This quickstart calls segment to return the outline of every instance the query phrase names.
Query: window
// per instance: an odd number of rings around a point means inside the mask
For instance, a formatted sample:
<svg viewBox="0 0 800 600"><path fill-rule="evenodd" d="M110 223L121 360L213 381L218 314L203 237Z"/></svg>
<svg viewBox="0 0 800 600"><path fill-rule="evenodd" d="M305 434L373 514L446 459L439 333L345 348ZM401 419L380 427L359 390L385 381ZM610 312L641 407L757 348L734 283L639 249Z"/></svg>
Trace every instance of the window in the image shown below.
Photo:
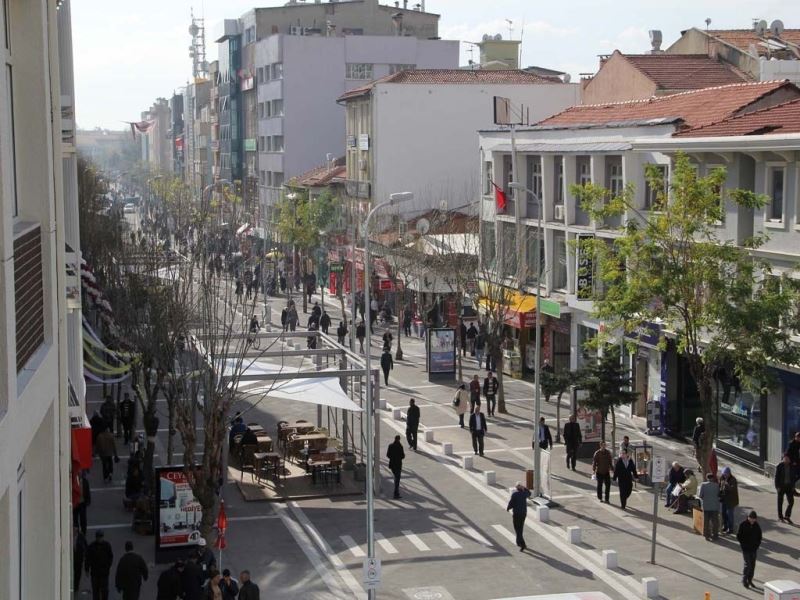
<svg viewBox="0 0 800 600"><path fill-rule="evenodd" d="M273 182L272 180L273 187L279 187L283 186L284 180L284 174L281 172L273 172Z"/></svg>
<svg viewBox="0 0 800 600"><path fill-rule="evenodd" d="M277 100L272 100L271 105L271 116L281 116L284 114L283 109L283 99L275 99Z"/></svg>
<svg viewBox="0 0 800 600"><path fill-rule="evenodd" d="M527 194L527 209L526 214L528 218L538 218L538 212L539 202L542 197L542 164L540 156L527 156L527 187L536 195Z"/></svg>
<svg viewBox="0 0 800 600"><path fill-rule="evenodd" d="M767 185L767 194L771 201L767 207L767 218L769 222L780 222L783 220L785 171L784 167L770 167L768 170Z"/></svg>
<svg viewBox="0 0 800 600"><path fill-rule="evenodd" d="M484 269L494 269L496 266L496 244L495 223L487 221L482 222L481 241L481 262Z"/></svg>
<svg viewBox="0 0 800 600"><path fill-rule="evenodd" d="M258 150L262 152L266 150L266 140L265 136L259 136L258 139Z"/></svg>
<svg viewBox="0 0 800 600"><path fill-rule="evenodd" d="M559 290L566 290L567 286L567 248L565 234L561 232L555 232L553 240L552 269L553 279L552 284L553 288Z"/></svg>
<svg viewBox="0 0 800 600"><path fill-rule="evenodd" d="M564 204L564 156L556 156L554 163L554 170L556 189L554 190L555 204Z"/></svg>
<svg viewBox="0 0 800 600"><path fill-rule="evenodd" d="M283 152L284 148L283 136L272 136L272 152Z"/></svg>
<svg viewBox="0 0 800 600"><path fill-rule="evenodd" d="M266 185L266 171L261 170L260 172L259 170L259 184L262 186Z"/></svg>
<svg viewBox="0 0 800 600"><path fill-rule="evenodd" d="M608 157L607 162L608 160L607 183L607 188L610 192L612 197L617 197L623 192L623 176L621 159Z"/></svg>
<svg viewBox="0 0 800 600"><path fill-rule="evenodd" d="M719 222L720 224L724 223L726 210L725 209L725 194L724 185L720 186L716 186L715 190L719 200ZM720 169L724 169L723 165L706 165L706 176L708 176Z"/></svg>
<svg viewBox="0 0 800 600"><path fill-rule="evenodd" d="M389 74L392 75L405 70L412 70L416 68L416 64L389 64Z"/></svg>
<svg viewBox="0 0 800 600"><path fill-rule="evenodd" d="M577 183L582 186L591 183L591 165L589 157L579 157L577 161Z"/></svg>
<svg viewBox="0 0 800 600"><path fill-rule="evenodd" d="M258 103L258 117L261 119L265 118L265 103L261 102L263 103Z"/></svg>
<svg viewBox="0 0 800 600"><path fill-rule="evenodd" d="M502 237L500 241L502 249L503 267L503 272L504 276L514 278L517 276L518 259L516 244L517 234L517 227L516 223L502 222L500 230Z"/></svg>
<svg viewBox="0 0 800 600"><path fill-rule="evenodd" d="M282 63L275 63L271 65L271 79L282 79L283 73Z"/></svg>
<svg viewBox="0 0 800 600"><path fill-rule="evenodd" d="M373 65L369 63L346 63L346 79L361 80L369 80L373 79Z"/></svg>
<svg viewBox="0 0 800 600"><path fill-rule="evenodd" d="M245 30L245 36L244 44L247 45L253 43L255 40L256 34L255 36L256 29L253 25Z"/></svg>
<svg viewBox="0 0 800 600"><path fill-rule="evenodd" d="M485 161L484 164L485 181L484 182L484 195L492 195L494 190L493 185L493 161Z"/></svg>
<svg viewBox="0 0 800 600"><path fill-rule="evenodd" d="M643 210L660 210L665 205L669 187L669 167L666 165L646 165L645 170L644 203ZM660 186L654 188L651 184L648 174L648 167L654 168L658 173L658 177L660 182Z"/></svg>
<svg viewBox="0 0 800 600"><path fill-rule="evenodd" d="M537 281L537 269L536 256L537 242L538 240L539 252L538 256L541 267L541 272L544 277L546 272L545 255L545 244L544 235L537 236L537 228L533 227L529 227L526 231L526 242L525 246L527 270L526 275L526 282L534 286Z"/></svg>
<svg viewBox="0 0 800 600"><path fill-rule="evenodd" d="M0 135L7 136L5 140L11 150L10 173L10 191L12 203L12 214L15 218L19 214L17 180L17 170L15 118L13 74L13 65L11 49L11 27L9 19L9 8L7 0L0 0L2 4L2 13L0 17L3 21L4 37L4 54L6 83L4 92L6 96L6 109L5 114L0 115Z"/></svg>

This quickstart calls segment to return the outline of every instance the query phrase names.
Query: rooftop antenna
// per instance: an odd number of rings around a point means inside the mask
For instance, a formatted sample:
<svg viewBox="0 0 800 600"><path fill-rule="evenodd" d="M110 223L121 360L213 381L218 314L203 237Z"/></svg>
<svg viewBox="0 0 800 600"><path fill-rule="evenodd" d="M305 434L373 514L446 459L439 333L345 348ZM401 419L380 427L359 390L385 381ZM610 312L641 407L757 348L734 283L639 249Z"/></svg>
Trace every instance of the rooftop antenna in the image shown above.
<svg viewBox="0 0 800 600"><path fill-rule="evenodd" d="M508 25L509 35L509 40L513 39L512 38L513 32L513 21L509 19L505 19Z"/></svg>
<svg viewBox="0 0 800 600"><path fill-rule="evenodd" d="M204 24L204 18L196 18L193 13L193 9L190 9L191 23L188 32L192 38L192 42L189 48L189 55L192 60L192 71L194 79L206 79L208 76L208 63L206 59L205 29Z"/></svg>
<svg viewBox="0 0 800 600"><path fill-rule="evenodd" d="M522 42L524 34L525 21L523 17L520 33L520 42L518 54L518 68L522 70L522 59L521 61L522 53Z"/></svg>
<svg viewBox="0 0 800 600"><path fill-rule="evenodd" d="M707 54L710 55L710 44L709 31L709 27L712 21L711 18L706 17L705 21L706 27L706 38Z"/></svg>

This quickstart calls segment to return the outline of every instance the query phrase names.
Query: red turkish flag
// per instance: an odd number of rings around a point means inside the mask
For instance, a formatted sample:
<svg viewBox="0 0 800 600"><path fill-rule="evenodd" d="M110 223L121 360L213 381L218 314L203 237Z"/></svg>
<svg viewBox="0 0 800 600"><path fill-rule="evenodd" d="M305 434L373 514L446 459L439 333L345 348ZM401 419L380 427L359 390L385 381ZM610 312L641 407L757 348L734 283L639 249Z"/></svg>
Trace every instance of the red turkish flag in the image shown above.
<svg viewBox="0 0 800 600"><path fill-rule="evenodd" d="M227 518L225 512L224 501L221 501L217 521L218 536L215 542L215 548L220 549L225 549L227 545L225 539L225 534L227 527Z"/></svg>
<svg viewBox="0 0 800 600"><path fill-rule="evenodd" d="M495 193L496 206L498 211L505 211L507 199L506 194L502 189L493 182L491 182L492 186L494 187Z"/></svg>

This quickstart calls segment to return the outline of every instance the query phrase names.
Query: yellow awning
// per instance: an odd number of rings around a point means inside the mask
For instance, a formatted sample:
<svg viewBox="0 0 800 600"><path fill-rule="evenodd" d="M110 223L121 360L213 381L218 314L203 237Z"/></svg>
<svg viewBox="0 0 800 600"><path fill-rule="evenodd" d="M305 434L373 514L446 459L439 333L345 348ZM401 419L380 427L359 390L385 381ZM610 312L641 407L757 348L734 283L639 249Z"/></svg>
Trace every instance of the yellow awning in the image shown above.
<svg viewBox="0 0 800 600"><path fill-rule="evenodd" d="M533 326L535 317L536 301L536 297L532 295L518 292L509 289L505 304L506 307L504 319L505 323L517 328L524 328ZM479 306L488 311L499 309L496 299L490 299L482 295L479 299Z"/></svg>

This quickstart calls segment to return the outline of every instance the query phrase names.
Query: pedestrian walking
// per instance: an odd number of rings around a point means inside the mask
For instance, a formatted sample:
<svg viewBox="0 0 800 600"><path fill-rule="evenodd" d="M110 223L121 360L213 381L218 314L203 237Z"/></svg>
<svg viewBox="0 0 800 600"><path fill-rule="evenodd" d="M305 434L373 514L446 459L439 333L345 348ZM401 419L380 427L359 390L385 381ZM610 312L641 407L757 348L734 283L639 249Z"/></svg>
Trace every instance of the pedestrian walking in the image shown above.
<svg viewBox="0 0 800 600"><path fill-rule="evenodd" d="M249 570L245 570L240 573L240 588L238 600L260 600L260 592L258 587L251 579Z"/></svg>
<svg viewBox="0 0 800 600"><path fill-rule="evenodd" d="M394 493L393 497L397 499L401 498L399 491L400 482L402 470L402 463L405 457L404 451L400 441L401 437L400 435L396 435L393 442L388 446L386 456L389 460L389 468L392 472L394 476Z"/></svg>
<svg viewBox="0 0 800 600"><path fill-rule="evenodd" d="M288 308L284 307L281 312L280 320L282 328L284 332L287 331L288 323Z"/></svg>
<svg viewBox="0 0 800 600"><path fill-rule="evenodd" d="M126 445L131 443L135 420L135 405L128 392L125 392L123 401L120 404L120 408L119 412L121 424L123 429L123 440Z"/></svg>
<svg viewBox="0 0 800 600"><path fill-rule="evenodd" d="M520 549L520 551L525 551L527 547L525 543L523 535L526 516L528 499L531 497L531 493L521 482L517 482L508 504L507 511L512 509L512 517L513 525L516 535L516 544Z"/></svg>
<svg viewBox="0 0 800 600"><path fill-rule="evenodd" d="M216 569L216 559L212 550L207 547L207 541L202 537L198 539L196 551L197 564L200 568L202 572L203 582L210 578L210 574L212 570Z"/></svg>
<svg viewBox="0 0 800 600"><path fill-rule="evenodd" d="M462 429L465 427L464 422L464 415L467 411L467 407L470 401L470 393L466 390L466 386L464 384L460 384L453 399L453 406L459 419L459 424Z"/></svg>
<svg viewBox="0 0 800 600"><path fill-rule="evenodd" d="M552 440L552 436L549 427L546 423L545 417L540 417L538 429L537 441L541 449L546 450L552 450L553 443Z"/></svg>
<svg viewBox="0 0 800 600"><path fill-rule="evenodd" d="M147 580L149 575L148 568L143 558L138 554L133 551L133 543L130 541L125 541L125 553L120 559L118 563L115 578L115 588L122 596L123 600L139 600L142 583Z"/></svg>
<svg viewBox="0 0 800 600"><path fill-rule="evenodd" d="M484 437L487 430L485 417L480 408L480 404L477 404L469 420L469 427L471 434L474 453L484 457Z"/></svg>
<svg viewBox="0 0 800 600"><path fill-rule="evenodd" d="M775 473L774 482L777 493L778 519L782 522L787 522L792 524L791 515L794 502L795 487L790 455L788 453L783 456L782 462L777 465ZM787 502L787 507L785 513L783 512L784 497Z"/></svg>
<svg viewBox="0 0 800 600"><path fill-rule="evenodd" d="M480 405L481 391L481 385L479 375L475 374L470 384L470 415L474 412L475 407Z"/></svg>
<svg viewBox="0 0 800 600"><path fill-rule="evenodd" d="M468 351L471 357L476 355L475 348L475 343L478 333L477 329L474 322L472 322L466 332L467 346Z"/></svg>
<svg viewBox="0 0 800 600"><path fill-rule="evenodd" d="M479 368L482 363L485 349L486 337L483 332L479 331L475 339L475 355L477 363Z"/></svg>
<svg viewBox="0 0 800 600"><path fill-rule="evenodd" d="M716 480L714 473L709 472L706 477L706 481L701 484L698 491L698 498L700 499L703 512L704 524L704 536L707 541L716 540L719 534L719 524L718 520L720 507L720 487Z"/></svg>
<svg viewBox="0 0 800 600"><path fill-rule="evenodd" d="M388 330L384 332L382 337L383 343L383 347L386 349L391 350L393 339L393 334Z"/></svg>
<svg viewBox="0 0 800 600"><path fill-rule="evenodd" d="M100 414L106 425L111 431L113 434L116 414L117 412L115 404L111 396L109 394L105 399L100 408Z"/></svg>
<svg viewBox="0 0 800 600"><path fill-rule="evenodd" d="M109 596L109 575L113 561L113 552L110 544L104 538L104 531L98 530L95 535L95 540L87 546L85 561L85 572L90 575L93 600L108 600Z"/></svg>
<svg viewBox="0 0 800 600"><path fill-rule="evenodd" d="M600 442L598 450L594 453L592 465L593 475L596 480L596 490L598 499L609 504L610 490L610 482L613 458L610 452L606 447L606 442ZM603 494L603 487L605 488Z"/></svg>
<svg viewBox="0 0 800 600"><path fill-rule="evenodd" d="M404 334L407 338L411 336L412 317L413 317L411 310L407 307L404 312L403 319L403 326Z"/></svg>
<svg viewBox="0 0 800 600"><path fill-rule="evenodd" d="M113 463L119 461L115 440L110 430L107 428L99 434L97 440L97 453L101 460L102 466L103 478L104 482L111 482L113 473Z"/></svg>
<svg viewBox="0 0 800 600"><path fill-rule="evenodd" d="M621 508L625 511L628 498L632 492L634 479L638 479L634 462L626 452L621 452L615 464L613 475L613 480L616 481L619 488Z"/></svg>
<svg viewBox="0 0 800 600"><path fill-rule="evenodd" d="M742 583L745 588L753 587L753 580L758 548L762 541L762 532L757 519L757 515L756 511L750 511L746 520L740 523L737 533L737 540L739 541L744 561Z"/></svg>
<svg viewBox="0 0 800 600"><path fill-rule="evenodd" d="M701 463L700 454L700 449L703 436L705 432L705 426L704 421L702 417L698 417L696 420L696 424L693 431L692 438L695 454L695 456L699 465Z"/></svg>
<svg viewBox="0 0 800 600"><path fill-rule="evenodd" d="M366 334L366 329L365 324L362 319L358 324L356 328L356 336L358 340L361 353L364 353L364 341Z"/></svg>
<svg viewBox="0 0 800 600"><path fill-rule="evenodd" d="M488 371L487 376L484 380L483 389L483 393L486 398L488 414L494 417L496 404L496 397L499 387L499 381L494 375L492 371Z"/></svg>
<svg viewBox="0 0 800 600"><path fill-rule="evenodd" d="M577 452L582 442L582 433L579 425L576 421L576 414L571 414L568 421L564 426L563 436L566 448L566 461L568 469L576 470L576 466Z"/></svg>
<svg viewBox="0 0 800 600"><path fill-rule="evenodd" d="M197 555L193 554L185 564L181 580L181 585L183 596L183 600L202 600L202 590L205 579L204 573L198 562Z"/></svg>
<svg viewBox="0 0 800 600"><path fill-rule="evenodd" d="M323 333L327 335L331 324L331 320L330 316L324 309L320 317L320 327Z"/></svg>
<svg viewBox="0 0 800 600"><path fill-rule="evenodd" d="M289 331L293 332L297 330L296 329L299 319L297 311L293 302L288 308L287 313L287 320Z"/></svg>
<svg viewBox="0 0 800 600"><path fill-rule="evenodd" d="M622 454L623 452L628 455L631 455L630 448L630 441L629 436L625 435L620 443L619 448L619 453Z"/></svg>
<svg viewBox="0 0 800 600"><path fill-rule="evenodd" d="M219 587L221 591L221 596L222 600L237 600L239 592L239 587L238 582L231 577L230 569L224 569L222 572L222 577L219 583Z"/></svg>
<svg viewBox="0 0 800 600"><path fill-rule="evenodd" d="M244 288L243 283L241 279L237 278L235 282L235 294L237 299L237 303L240 303L242 301L242 297L244 292Z"/></svg>
<svg viewBox="0 0 800 600"><path fill-rule="evenodd" d="M393 368L393 359L391 354L388 348L384 347L382 355L380 360L381 368L383 372L385 381L385 385L388 386L389 373Z"/></svg>
<svg viewBox="0 0 800 600"><path fill-rule="evenodd" d="M162 572L157 581L157 595L156 600L175 600L178 598L183 598L183 588L182 581L185 564L183 560L179 559L171 566Z"/></svg>
<svg viewBox="0 0 800 600"><path fill-rule="evenodd" d="M77 465L78 472L76 485L74 490L77 494L77 498L73 498L73 525L79 528L81 532L85 535L87 531L87 509L91 503L91 487L86 470L81 470Z"/></svg>
<svg viewBox="0 0 800 600"><path fill-rule="evenodd" d="M87 542L84 534L77 526L73 528L73 592L77 595L80 589L80 583L84 565L87 549Z"/></svg>
<svg viewBox="0 0 800 600"><path fill-rule="evenodd" d="M733 475L730 467L725 467L722 471L722 475L719 482L720 488L720 499L722 519L722 533L727 534L732 534L735 526L735 510L739 503L738 481Z"/></svg>
<svg viewBox="0 0 800 600"><path fill-rule="evenodd" d="M788 445L785 453L790 457L792 476L794 485L800 478L800 431L794 433L792 441Z"/></svg>
<svg viewBox="0 0 800 600"><path fill-rule="evenodd" d="M420 409L415 403L414 398L410 398L406 419L406 436L410 449L417 451L417 438L420 419Z"/></svg>

